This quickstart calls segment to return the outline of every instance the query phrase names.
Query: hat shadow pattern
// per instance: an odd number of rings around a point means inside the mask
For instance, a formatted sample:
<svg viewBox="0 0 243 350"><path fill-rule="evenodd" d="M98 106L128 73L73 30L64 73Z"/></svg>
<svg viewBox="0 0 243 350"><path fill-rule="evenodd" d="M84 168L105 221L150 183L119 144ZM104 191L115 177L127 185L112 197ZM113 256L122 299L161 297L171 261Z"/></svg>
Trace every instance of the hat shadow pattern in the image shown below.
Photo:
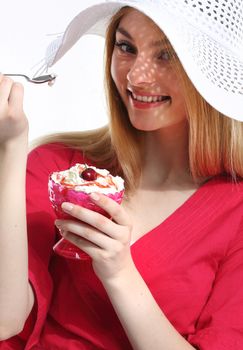
<svg viewBox="0 0 243 350"><path fill-rule="evenodd" d="M110 19L119 9L125 6L130 6L142 12L149 17L158 25L168 38L189 77L196 88L209 104L225 115L237 120L243 121L243 0L146 0L112 1L106 0L84 9L71 21L64 33L51 43L47 49L45 63L46 70L60 60L84 34L93 34L105 36L105 32Z"/></svg>

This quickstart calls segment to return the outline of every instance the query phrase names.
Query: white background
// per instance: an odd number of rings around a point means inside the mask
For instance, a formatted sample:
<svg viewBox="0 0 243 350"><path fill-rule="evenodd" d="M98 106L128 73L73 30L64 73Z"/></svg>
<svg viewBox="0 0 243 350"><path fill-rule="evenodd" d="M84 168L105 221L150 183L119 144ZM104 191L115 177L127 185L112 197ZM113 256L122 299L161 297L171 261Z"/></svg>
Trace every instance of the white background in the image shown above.
<svg viewBox="0 0 243 350"><path fill-rule="evenodd" d="M103 125L107 122L105 101L103 85L103 54L104 42L103 38L88 35L84 37L55 65L50 69L50 73L57 73L56 83L51 88L47 84L41 85L28 84L24 79L15 79L22 82L25 88L24 108L29 120L30 128L30 141L41 135L57 131L83 130L92 129ZM63 32L70 21L86 6L96 2L91 0L0 0L0 73L22 73L33 76L41 65L41 61L44 57L46 48L50 42L56 38L56 34Z"/></svg>

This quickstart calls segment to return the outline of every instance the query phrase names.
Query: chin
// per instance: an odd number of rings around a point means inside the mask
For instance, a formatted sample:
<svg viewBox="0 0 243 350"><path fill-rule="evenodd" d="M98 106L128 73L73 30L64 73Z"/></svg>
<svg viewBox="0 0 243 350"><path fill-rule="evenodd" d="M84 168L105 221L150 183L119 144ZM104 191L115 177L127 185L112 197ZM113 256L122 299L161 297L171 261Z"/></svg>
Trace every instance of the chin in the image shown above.
<svg viewBox="0 0 243 350"><path fill-rule="evenodd" d="M150 120L154 118L151 118L141 116L137 117L130 115L129 120L130 118L130 122L135 129L143 131L151 131L162 130L168 128L179 126L183 126L181 125L188 121L187 120L186 116L181 116L181 118L173 118L173 116L169 115L165 116L159 120L156 118L158 120Z"/></svg>
<svg viewBox="0 0 243 350"><path fill-rule="evenodd" d="M161 125L160 127L149 125L147 125L143 123L133 122L131 121L132 126L136 129L140 131L144 131L146 132L151 131L155 131L161 129Z"/></svg>

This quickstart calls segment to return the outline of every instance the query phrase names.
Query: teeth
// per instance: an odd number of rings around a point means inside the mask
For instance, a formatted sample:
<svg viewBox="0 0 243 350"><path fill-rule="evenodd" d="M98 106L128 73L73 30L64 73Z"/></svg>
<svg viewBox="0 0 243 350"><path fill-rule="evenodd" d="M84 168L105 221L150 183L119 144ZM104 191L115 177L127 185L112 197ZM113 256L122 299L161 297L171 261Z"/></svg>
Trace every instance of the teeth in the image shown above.
<svg viewBox="0 0 243 350"><path fill-rule="evenodd" d="M154 102L152 103L158 102L162 102L160 101L166 100L166 96L140 96L133 93L131 93L133 98L133 99L143 102L149 103Z"/></svg>

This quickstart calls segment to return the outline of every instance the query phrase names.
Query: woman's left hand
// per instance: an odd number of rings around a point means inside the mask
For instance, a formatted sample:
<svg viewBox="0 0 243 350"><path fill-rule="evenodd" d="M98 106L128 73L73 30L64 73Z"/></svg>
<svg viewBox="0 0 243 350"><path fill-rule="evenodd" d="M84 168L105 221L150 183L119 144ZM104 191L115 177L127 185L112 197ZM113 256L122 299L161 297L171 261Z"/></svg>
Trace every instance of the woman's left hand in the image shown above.
<svg viewBox="0 0 243 350"><path fill-rule="evenodd" d="M111 216L112 220L97 212L69 203L63 203L62 208L64 211L75 218L75 220L57 220L56 225L65 239L67 239L89 255L93 261L93 267L95 272L102 282L106 282L110 279L116 278L127 269L130 267L133 262L130 252L130 248L132 224L130 219L123 207L107 196L96 193L90 196L91 200L107 212Z"/></svg>

